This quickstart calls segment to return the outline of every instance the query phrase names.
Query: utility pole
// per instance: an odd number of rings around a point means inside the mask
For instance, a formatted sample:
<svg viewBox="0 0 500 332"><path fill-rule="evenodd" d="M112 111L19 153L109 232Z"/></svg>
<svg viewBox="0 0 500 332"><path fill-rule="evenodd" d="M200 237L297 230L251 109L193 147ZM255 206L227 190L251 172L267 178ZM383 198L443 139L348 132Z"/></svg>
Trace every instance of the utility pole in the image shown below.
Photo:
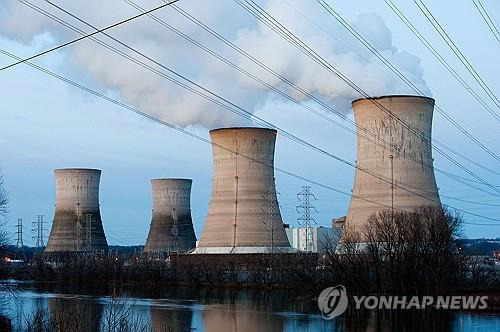
<svg viewBox="0 0 500 332"><path fill-rule="evenodd" d="M310 191L311 187L309 186L302 186L302 190L297 195L300 204L296 206L296 211L300 214L297 220L299 224L305 228L305 250L307 253L310 240L309 237L309 230L312 224L317 222L311 216L311 212L317 212L316 208L311 204L311 199L317 200L312 192Z"/></svg>
<svg viewBox="0 0 500 332"><path fill-rule="evenodd" d="M19 218L16 226L17 230L16 232L17 236L17 246L18 248L22 248L24 246L23 243L23 227L22 220L23 219Z"/></svg>
<svg viewBox="0 0 500 332"><path fill-rule="evenodd" d="M35 228L32 229L32 232L37 235L33 237L33 241L34 239L36 243L36 247L40 248L44 246L44 237L43 233L45 229L44 229L43 225L44 225L43 215L37 215L37 220L32 223Z"/></svg>

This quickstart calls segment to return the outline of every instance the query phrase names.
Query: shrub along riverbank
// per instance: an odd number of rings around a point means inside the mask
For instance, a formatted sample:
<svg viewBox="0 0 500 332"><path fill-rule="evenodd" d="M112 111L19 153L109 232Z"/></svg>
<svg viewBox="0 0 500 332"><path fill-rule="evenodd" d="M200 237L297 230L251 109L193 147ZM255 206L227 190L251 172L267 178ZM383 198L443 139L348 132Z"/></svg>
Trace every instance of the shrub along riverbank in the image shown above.
<svg viewBox="0 0 500 332"><path fill-rule="evenodd" d="M41 282L65 282L78 283L107 282L115 284L135 284L143 286L171 286L182 285L210 287L234 287L287 288L310 290L318 290L341 283L353 294L434 295L460 294L469 292L500 291L500 271L498 266L485 264L461 253L455 241L460 232L461 218L445 210L433 208L423 208L413 213L384 211L370 218L368 226L363 231L344 229L343 244L338 248L329 247L321 254L190 255L186 254L173 255L164 259L157 259L143 255L88 254L47 256L42 254L36 255L30 263L11 269L3 269L3 277L21 280L33 280Z"/></svg>

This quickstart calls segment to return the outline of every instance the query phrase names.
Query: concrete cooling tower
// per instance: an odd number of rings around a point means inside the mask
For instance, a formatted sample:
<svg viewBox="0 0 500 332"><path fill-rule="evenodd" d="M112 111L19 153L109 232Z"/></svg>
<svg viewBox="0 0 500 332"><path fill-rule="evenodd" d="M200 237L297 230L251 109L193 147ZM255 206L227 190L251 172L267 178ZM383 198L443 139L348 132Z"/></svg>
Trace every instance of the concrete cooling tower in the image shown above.
<svg viewBox="0 0 500 332"><path fill-rule="evenodd" d="M108 247L102 224L99 205L99 186L101 171L96 169L84 169L70 168L68 169L58 169L54 171L56 183L56 195L55 214L51 231L47 246L44 252L69 252L86 251L107 250Z"/></svg>
<svg viewBox="0 0 500 332"><path fill-rule="evenodd" d="M153 199L153 208L152 219L148 236L144 251L147 252L186 252L196 247L196 238L192 222L190 204L190 197L192 180L188 179L151 179Z"/></svg>
<svg viewBox="0 0 500 332"><path fill-rule="evenodd" d="M274 154L276 135L276 130L260 128L223 128L210 131L213 150L213 165L212 194L204 229L195 253L254 253L275 251L280 252L292 251L283 226L278 205L274 181Z"/></svg>
<svg viewBox="0 0 500 332"><path fill-rule="evenodd" d="M431 133L434 99L425 97L413 96L388 96L379 98L355 100L352 104L356 124L374 134L377 138L372 138L373 142L359 137L359 128L357 143L357 166L353 190L346 222L347 227L362 231L371 215L388 208L403 210L410 212L422 206L434 205L441 206L432 165L433 161L431 147L420 137L411 132L395 119L383 111L384 108L414 129L413 131L425 137L427 141L431 142ZM364 172L361 169L377 175L387 181L385 181ZM389 142L393 145L392 149L388 146ZM384 107L378 106L375 102Z"/></svg>

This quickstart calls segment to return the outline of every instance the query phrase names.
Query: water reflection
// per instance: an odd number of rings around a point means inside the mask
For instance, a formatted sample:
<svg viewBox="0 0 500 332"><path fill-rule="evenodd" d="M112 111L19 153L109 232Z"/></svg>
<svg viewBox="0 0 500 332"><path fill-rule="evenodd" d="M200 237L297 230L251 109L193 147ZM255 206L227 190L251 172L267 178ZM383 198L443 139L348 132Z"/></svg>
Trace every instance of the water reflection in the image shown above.
<svg viewBox="0 0 500 332"><path fill-rule="evenodd" d="M235 304L214 304L206 306L206 309L202 312L204 330L208 332L222 332L231 331L237 332L266 331L279 332L284 330L284 319L280 316L276 316L271 312L265 312L251 305Z"/></svg>
<svg viewBox="0 0 500 332"><path fill-rule="evenodd" d="M485 331L496 330L500 324L500 316L492 314L480 314L468 312L436 311L360 311L352 310L332 321L323 320L313 299L304 298L287 291L263 291L178 288L166 288L153 290L133 289L77 289L60 285L41 288L20 285L17 299L11 299L9 304L11 317L16 330L24 331L33 312L45 310L59 327L58 331L97 331L105 325L113 306L109 294L117 294L122 304L131 310L130 320L139 320L149 324L147 330L156 332L169 331L245 332L250 331L336 331L340 332L405 331Z"/></svg>
<svg viewBox="0 0 500 332"><path fill-rule="evenodd" d="M68 296L57 298L52 298L48 299L48 307L50 315L51 326L60 331L73 331L77 332L92 331L97 331L99 330L103 312L103 305L88 298L84 298Z"/></svg>
<svg viewBox="0 0 500 332"><path fill-rule="evenodd" d="M151 306L151 318L152 328L153 332L169 331L184 332L191 331L192 319L192 311L184 309L160 308L156 306Z"/></svg>
<svg viewBox="0 0 500 332"><path fill-rule="evenodd" d="M407 311L401 310L397 311L377 310L363 311L353 310L348 312L334 321L334 331L357 332L397 331L405 332L408 331L453 331L454 314L448 311L421 310L411 311Z"/></svg>

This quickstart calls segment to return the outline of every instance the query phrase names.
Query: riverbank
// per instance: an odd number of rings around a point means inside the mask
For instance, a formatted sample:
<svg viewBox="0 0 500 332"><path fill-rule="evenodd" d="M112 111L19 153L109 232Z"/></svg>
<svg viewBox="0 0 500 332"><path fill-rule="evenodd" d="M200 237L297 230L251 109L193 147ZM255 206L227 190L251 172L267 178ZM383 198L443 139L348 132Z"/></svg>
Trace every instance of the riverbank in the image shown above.
<svg viewBox="0 0 500 332"><path fill-rule="evenodd" d="M30 262L11 266L4 275L4 279L35 281L41 283L71 283L79 285L106 284L118 286L158 288L159 287L204 287L244 289L285 289L301 291L305 293L313 293L334 285L343 284L352 294L362 294L413 295L418 294L433 295L491 293L500 292L500 272L496 266L476 265L469 269L470 264L464 259L456 267L455 273L449 270L446 279L435 281L431 278L436 277L431 270L427 274L413 275L405 270L395 270L389 265L374 266L367 255L339 255L331 254L323 255L303 254L213 255L200 255L178 254L161 259L143 255L126 256L103 254L89 254L58 256L37 256ZM412 279L402 279L408 274Z"/></svg>

